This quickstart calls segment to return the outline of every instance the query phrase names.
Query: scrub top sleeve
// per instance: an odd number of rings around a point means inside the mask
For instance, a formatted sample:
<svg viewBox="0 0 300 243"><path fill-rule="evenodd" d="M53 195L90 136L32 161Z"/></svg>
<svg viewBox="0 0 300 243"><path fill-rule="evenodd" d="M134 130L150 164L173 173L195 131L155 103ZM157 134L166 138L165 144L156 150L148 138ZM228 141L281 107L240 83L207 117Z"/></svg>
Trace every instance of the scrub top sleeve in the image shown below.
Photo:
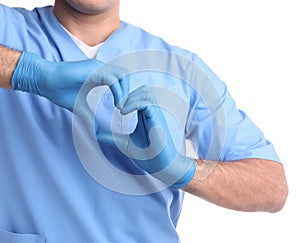
<svg viewBox="0 0 300 243"><path fill-rule="evenodd" d="M0 26L0 44L10 48L17 49L21 48L22 38L26 39L26 25L24 16L16 9L8 7L4 5L0 4L0 19L1 17ZM20 43L17 46L16 43Z"/></svg>
<svg viewBox="0 0 300 243"><path fill-rule="evenodd" d="M237 108L234 100L230 95L224 82L221 81L198 56L193 55L194 67L190 82L190 107L186 127L186 137L191 143L198 157L201 159L220 161L234 161L249 158L260 158L280 162L272 144L265 138L262 132L249 118L246 113Z"/></svg>

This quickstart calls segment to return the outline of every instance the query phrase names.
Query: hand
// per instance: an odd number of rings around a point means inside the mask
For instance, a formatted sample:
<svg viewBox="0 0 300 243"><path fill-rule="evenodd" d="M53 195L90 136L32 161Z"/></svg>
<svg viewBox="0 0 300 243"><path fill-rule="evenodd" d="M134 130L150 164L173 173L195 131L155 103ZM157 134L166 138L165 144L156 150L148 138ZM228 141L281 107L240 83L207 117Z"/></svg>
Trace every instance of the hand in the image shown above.
<svg viewBox="0 0 300 243"><path fill-rule="evenodd" d="M128 136L120 134L112 134L108 132L102 132L97 134L97 138L100 143L103 142L117 146L123 153L133 160L136 165L164 183L175 188L181 188L188 184L193 178L196 169L195 162L191 159L179 154L175 147L162 111L156 103L155 98L148 86L142 86L129 94L121 111L122 114L127 114L133 111L137 110L138 122L134 132Z"/></svg>
<svg viewBox="0 0 300 243"><path fill-rule="evenodd" d="M108 65L96 59L72 62L49 62L34 54L23 52L12 77L12 86L14 90L19 90L39 95L48 99L54 103L75 113L80 116L88 128L91 134L94 134L93 126L94 122L94 115L87 102L86 97L91 89L97 86L108 85L113 93L115 104L118 108L121 108L123 99L127 94L129 89L129 83L126 74L126 70L122 68Z"/></svg>

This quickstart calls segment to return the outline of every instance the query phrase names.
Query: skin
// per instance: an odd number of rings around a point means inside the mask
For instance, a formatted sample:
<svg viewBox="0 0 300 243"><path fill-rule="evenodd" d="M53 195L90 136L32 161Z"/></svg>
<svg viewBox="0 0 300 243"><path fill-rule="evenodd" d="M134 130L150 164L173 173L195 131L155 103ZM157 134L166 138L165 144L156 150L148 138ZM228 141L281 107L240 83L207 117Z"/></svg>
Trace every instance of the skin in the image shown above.
<svg viewBox="0 0 300 243"><path fill-rule="evenodd" d="M12 89L11 80L13 73L14 70L17 65L19 59L21 55L21 53L17 51L11 50L2 46L0 46L0 88L7 88Z"/></svg>
<svg viewBox="0 0 300 243"><path fill-rule="evenodd" d="M200 172L202 171L204 163L210 163L195 159L197 167L196 173L194 177L186 187L182 188L185 191L217 205L235 210L252 212L255 211L276 212L282 209L285 203L288 193L288 188L283 165L277 162L258 158L253 158L236 161L217 162L213 170L204 180L200 178ZM102 42L110 36L110 34L118 28L120 24L119 10L120 0L92 0L88 1L78 0L55 0L54 13L59 21L74 35L89 45L95 45ZM13 51L0 46L0 87L11 88L11 77L20 55L20 52Z"/></svg>
<svg viewBox="0 0 300 243"><path fill-rule="evenodd" d="M62 25L71 33L82 41L88 45L93 46L98 44L106 40L110 36L112 32L119 28L120 24L119 10L120 0L91 0L87 1L79 0L56 0L54 7L54 13Z"/></svg>
<svg viewBox="0 0 300 243"><path fill-rule="evenodd" d="M215 204L230 209L249 212L254 212L261 211L274 213L280 211L284 206L288 193L288 188L283 165L277 162L261 159L251 159L253 158L230 162L221 162L217 163L213 170L205 180L200 180L199 175L204 161L199 160L195 160L197 167L196 173L193 179L183 190Z"/></svg>

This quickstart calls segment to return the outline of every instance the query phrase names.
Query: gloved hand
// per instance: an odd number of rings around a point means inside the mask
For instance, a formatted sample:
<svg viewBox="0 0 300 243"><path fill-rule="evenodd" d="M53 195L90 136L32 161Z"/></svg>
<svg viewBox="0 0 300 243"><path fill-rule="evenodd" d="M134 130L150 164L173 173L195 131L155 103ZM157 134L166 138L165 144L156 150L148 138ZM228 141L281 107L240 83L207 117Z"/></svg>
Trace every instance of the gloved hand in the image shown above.
<svg viewBox="0 0 300 243"><path fill-rule="evenodd" d="M128 76L126 76L126 70L122 68L108 65L96 59L72 62L51 62L44 59L35 54L24 52L23 51L12 78L12 86L14 90L18 90L28 92L42 96L48 99L54 103L75 113L80 116L88 128L92 135L94 132L92 126L94 123L94 115L87 103L86 96L93 87L104 85L108 85L113 93L115 104L118 108L122 108L122 100L127 95L129 88ZM73 107L76 101L76 109Z"/></svg>
<svg viewBox="0 0 300 243"><path fill-rule="evenodd" d="M136 110L137 110L138 122L134 132L128 136L121 134L114 134L107 132L101 132L97 134L97 138L100 144L102 142L117 146L123 153L133 160L136 165L164 183L175 188L181 188L187 185L192 179L195 173L196 167L195 162L191 159L180 154L175 147L162 111L157 104L151 91L148 86L143 86L129 93L129 94L125 103L120 112L124 115Z"/></svg>

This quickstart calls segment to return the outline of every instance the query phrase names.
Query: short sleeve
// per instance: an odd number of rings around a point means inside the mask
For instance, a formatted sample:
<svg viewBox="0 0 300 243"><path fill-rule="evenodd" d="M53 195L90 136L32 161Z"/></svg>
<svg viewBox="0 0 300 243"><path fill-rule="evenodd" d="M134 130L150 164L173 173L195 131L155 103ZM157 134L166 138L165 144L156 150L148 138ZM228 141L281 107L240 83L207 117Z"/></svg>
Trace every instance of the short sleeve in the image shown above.
<svg viewBox="0 0 300 243"><path fill-rule="evenodd" d="M20 12L13 8L8 7L4 5L0 4L0 19L1 17L0 26L0 44L11 48L18 49L22 42L23 36L24 38L27 34L26 25L24 17Z"/></svg>
<svg viewBox="0 0 300 243"><path fill-rule="evenodd" d="M219 79L199 57L193 56L194 66L190 82L190 107L186 127L186 138L190 140L198 157L202 159L221 161L233 161L248 158L259 158L281 162L278 157L271 142L267 140L262 132L250 119L245 112L237 109L235 102L230 95L224 82Z"/></svg>

